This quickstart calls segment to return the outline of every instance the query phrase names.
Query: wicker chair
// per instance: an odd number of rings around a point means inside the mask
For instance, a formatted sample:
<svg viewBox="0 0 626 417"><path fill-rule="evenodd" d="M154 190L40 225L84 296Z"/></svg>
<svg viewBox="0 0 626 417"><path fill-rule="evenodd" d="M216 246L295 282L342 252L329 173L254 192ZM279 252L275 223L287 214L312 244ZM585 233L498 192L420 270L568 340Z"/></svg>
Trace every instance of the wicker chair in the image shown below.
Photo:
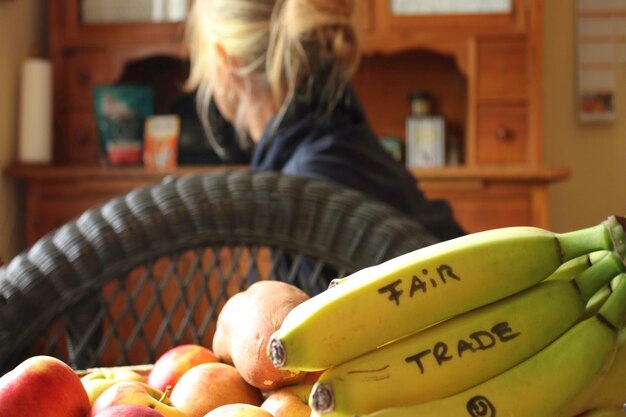
<svg viewBox="0 0 626 417"><path fill-rule="evenodd" d="M149 363L170 347L184 343L211 345L217 314L229 296L244 289L256 280L279 279L299 286L312 295L326 288L329 279L342 276L418 248L435 243L436 239L420 225L395 210L360 193L323 182L271 173L224 172L165 179L162 183L137 189L93 209L45 236L10 262L0 275L0 372L6 371L29 355L46 354L61 358L76 369Z"/></svg>

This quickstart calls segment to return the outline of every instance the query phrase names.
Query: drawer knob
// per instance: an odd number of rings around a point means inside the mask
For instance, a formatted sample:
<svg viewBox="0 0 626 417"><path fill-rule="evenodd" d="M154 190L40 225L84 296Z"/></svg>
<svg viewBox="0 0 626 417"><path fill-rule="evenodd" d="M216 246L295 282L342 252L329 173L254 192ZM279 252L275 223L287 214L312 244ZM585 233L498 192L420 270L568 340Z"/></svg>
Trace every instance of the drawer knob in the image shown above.
<svg viewBox="0 0 626 417"><path fill-rule="evenodd" d="M514 137L514 132L510 129L504 126L498 126L495 130L495 134L498 139L503 140L512 140Z"/></svg>
<svg viewBox="0 0 626 417"><path fill-rule="evenodd" d="M79 84L84 85L86 85L90 83L91 77L89 71L84 69L82 69L78 72L77 76Z"/></svg>
<svg viewBox="0 0 626 417"><path fill-rule="evenodd" d="M78 132L77 137L77 141L79 145L83 146L89 143L90 141L90 136L89 132L85 130L82 130Z"/></svg>

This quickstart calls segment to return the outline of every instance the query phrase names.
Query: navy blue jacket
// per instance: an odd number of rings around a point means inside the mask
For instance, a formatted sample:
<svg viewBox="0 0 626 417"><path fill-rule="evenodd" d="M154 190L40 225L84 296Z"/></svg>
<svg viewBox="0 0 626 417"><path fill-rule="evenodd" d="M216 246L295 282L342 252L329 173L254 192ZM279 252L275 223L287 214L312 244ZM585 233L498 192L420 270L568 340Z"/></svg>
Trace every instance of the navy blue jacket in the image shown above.
<svg viewBox="0 0 626 417"><path fill-rule="evenodd" d="M279 126L273 129L271 122L253 152L251 164L254 171L277 171L287 174L334 182L369 194L413 217L440 239L445 240L463 235L463 231L455 221L450 207L444 200L428 201L418 187L417 181L402 164L394 160L382 146L379 139L370 127L358 99L351 88L347 88L343 97L330 115L320 116L316 100L293 100Z"/></svg>

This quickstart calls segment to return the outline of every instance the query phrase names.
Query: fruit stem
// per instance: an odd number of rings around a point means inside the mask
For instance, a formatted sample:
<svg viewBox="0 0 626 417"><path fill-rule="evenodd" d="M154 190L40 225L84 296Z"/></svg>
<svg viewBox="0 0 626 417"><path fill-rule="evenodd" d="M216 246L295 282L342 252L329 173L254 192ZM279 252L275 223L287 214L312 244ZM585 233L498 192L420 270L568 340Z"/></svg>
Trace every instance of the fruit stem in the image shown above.
<svg viewBox="0 0 626 417"><path fill-rule="evenodd" d="M610 226L606 222L587 228L565 233L556 234L558 240L561 248L561 253L562 263L582 255L599 250L609 250L613 249L613 245L611 235L609 230ZM622 235L624 233L622 228Z"/></svg>
<svg viewBox="0 0 626 417"><path fill-rule="evenodd" d="M626 218L621 216L610 216L605 222L606 227L607 229L612 243L613 249L620 257L624 261L626 258Z"/></svg>
<svg viewBox="0 0 626 417"><path fill-rule="evenodd" d="M310 401L310 405L313 410L320 414L325 414L333 411L335 406L334 401L334 393L332 388L330 384L317 382L314 386L312 390Z"/></svg>
<svg viewBox="0 0 626 417"><path fill-rule="evenodd" d="M626 268L620 258L615 253L609 252L608 254L590 267L579 274L575 279L582 296L586 302L597 292L604 286L608 284L615 276L623 272L625 272Z"/></svg>
<svg viewBox="0 0 626 417"><path fill-rule="evenodd" d="M167 385L162 395L158 401L162 403L165 403L166 400L168 400L172 390L172 386L171 385Z"/></svg>
<svg viewBox="0 0 626 417"><path fill-rule="evenodd" d="M626 278L626 274L623 273L617 276L621 278L606 301L600 308L598 314L608 321L617 330L623 327L624 320L626 317Z"/></svg>

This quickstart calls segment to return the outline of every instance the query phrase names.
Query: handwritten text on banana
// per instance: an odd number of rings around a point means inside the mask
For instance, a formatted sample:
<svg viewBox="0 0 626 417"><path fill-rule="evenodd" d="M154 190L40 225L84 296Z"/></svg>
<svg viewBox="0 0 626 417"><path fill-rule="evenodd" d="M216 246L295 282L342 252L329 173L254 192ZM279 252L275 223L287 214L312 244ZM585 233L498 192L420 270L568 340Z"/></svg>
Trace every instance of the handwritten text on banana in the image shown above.
<svg viewBox="0 0 626 417"><path fill-rule="evenodd" d="M489 330L480 330L473 332L466 338L461 338L456 342L456 348L444 342L436 342L432 348L423 350L415 354L405 358L406 363L415 363L419 368L422 374L425 372L422 359L431 355L433 356L439 366L448 361L452 360L456 357L460 358L466 353L488 350L494 347L499 343L505 343L516 338L521 333L513 331L508 322L504 321L496 324Z"/></svg>
<svg viewBox="0 0 626 417"><path fill-rule="evenodd" d="M437 288L438 285L445 285L451 280L460 281L461 279L453 270L451 266L443 264L436 268L435 272L437 276L433 276L428 269L422 269L422 276L414 275L410 278L410 286L408 288L408 294L409 298L413 298L415 294L419 292L426 293L431 288ZM389 293L388 300L395 302L399 307L401 298L405 293L404 286L409 285L399 278L393 282L377 290L381 294Z"/></svg>

